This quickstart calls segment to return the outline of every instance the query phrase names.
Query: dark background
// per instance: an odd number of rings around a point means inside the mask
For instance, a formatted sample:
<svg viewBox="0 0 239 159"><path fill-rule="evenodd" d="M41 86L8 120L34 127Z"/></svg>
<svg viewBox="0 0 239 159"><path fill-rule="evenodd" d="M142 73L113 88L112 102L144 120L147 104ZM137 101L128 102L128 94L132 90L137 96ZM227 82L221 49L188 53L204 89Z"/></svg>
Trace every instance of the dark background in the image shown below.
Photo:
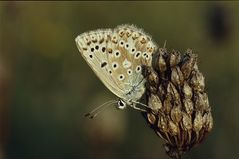
<svg viewBox="0 0 239 159"><path fill-rule="evenodd" d="M183 52L188 48L192 48L199 54L199 68L206 78L206 85L210 103L213 111L214 123L213 130L202 144L186 154L184 158L192 158L196 159L205 158L215 159L236 158L239 148L239 92L239 2L140 2L0 2L0 159L61 159L69 158L74 159L78 158L91 159L118 159L122 158L135 159L149 158L154 159L164 159L168 158L164 152L162 141L147 125L140 113L131 109L127 109L123 111L117 111L113 106L91 121L82 115L105 102L116 98L100 81L79 54L74 40L77 35L83 32L100 28L113 28L121 24L134 24L148 32L159 46L163 46L164 41L167 40L167 46L168 50L175 49Z"/></svg>

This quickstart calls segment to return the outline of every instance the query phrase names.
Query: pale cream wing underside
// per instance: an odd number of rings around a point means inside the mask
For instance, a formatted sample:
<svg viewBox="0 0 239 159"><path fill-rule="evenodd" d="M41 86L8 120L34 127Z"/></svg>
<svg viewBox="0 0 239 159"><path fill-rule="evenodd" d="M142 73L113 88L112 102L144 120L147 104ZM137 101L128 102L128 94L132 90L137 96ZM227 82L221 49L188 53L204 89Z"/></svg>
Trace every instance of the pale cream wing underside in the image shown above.
<svg viewBox="0 0 239 159"><path fill-rule="evenodd" d="M77 46L83 57L87 62L92 69L104 84L107 88L120 98L125 99L127 92L132 91L132 86L139 82L144 78L141 74L141 65L151 65L152 54L156 49L156 45L152 42L151 38L147 35L141 30L133 26L129 25L122 25L117 27L113 31L110 29L103 29L89 32L79 35L76 39Z"/></svg>
<svg viewBox="0 0 239 159"><path fill-rule="evenodd" d="M123 91L118 88L112 77L113 76L109 76L110 71L111 71L105 63L106 61L108 64L106 49L109 41L112 34L112 32L109 28L105 30L101 30L93 31L79 35L75 40L78 48L81 54L91 68L103 83L108 89L116 95L121 98L123 97Z"/></svg>

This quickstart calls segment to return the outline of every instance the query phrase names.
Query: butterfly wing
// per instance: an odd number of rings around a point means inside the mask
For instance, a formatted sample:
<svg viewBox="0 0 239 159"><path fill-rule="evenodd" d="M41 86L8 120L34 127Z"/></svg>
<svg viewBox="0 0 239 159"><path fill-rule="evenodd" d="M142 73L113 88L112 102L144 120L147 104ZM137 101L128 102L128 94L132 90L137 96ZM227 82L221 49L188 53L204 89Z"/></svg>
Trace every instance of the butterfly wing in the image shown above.
<svg viewBox="0 0 239 159"><path fill-rule="evenodd" d="M124 94L123 99L127 100L137 100L141 97L144 92L144 84L145 80L142 74L142 65L146 65L150 66L152 59L152 54L156 51L157 47L155 43L152 41L150 36L145 33L140 29L136 28L135 26L129 25L122 25L115 28L113 32L112 39L112 44L113 52L108 58L110 63L112 63L113 77L116 77L116 82L119 87L124 90ZM118 64L116 68L114 68L114 64Z"/></svg>
<svg viewBox="0 0 239 159"><path fill-rule="evenodd" d="M81 54L91 68L107 88L116 95L121 98L123 97L123 91L119 88L115 82L115 80L112 75L113 70L111 70L110 65L108 59L109 54L108 56L109 47L111 43L112 30L110 29L103 29L105 30L101 30L91 31L86 33L80 34L82 35L77 36L75 40L78 48Z"/></svg>
<svg viewBox="0 0 239 159"><path fill-rule="evenodd" d="M83 57L87 62L92 69L108 89L116 95L121 98L127 100L132 97L136 99L141 97L142 93L135 94L132 88L138 84L143 80L143 76L141 74L141 65L151 65L152 54L156 49L156 45L152 41L150 37L141 30L133 26L129 25L123 25L119 26L112 31L111 29L98 30L85 33L79 35L76 39L77 46ZM127 95L130 91L132 94L130 97Z"/></svg>

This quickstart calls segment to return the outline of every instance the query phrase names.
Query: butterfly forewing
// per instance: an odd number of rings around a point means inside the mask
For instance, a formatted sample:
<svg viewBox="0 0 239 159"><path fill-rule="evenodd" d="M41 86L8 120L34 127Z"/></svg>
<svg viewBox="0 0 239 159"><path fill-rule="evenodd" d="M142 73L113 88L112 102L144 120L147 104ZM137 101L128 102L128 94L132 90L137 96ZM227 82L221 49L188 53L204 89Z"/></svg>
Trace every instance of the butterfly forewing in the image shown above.
<svg viewBox="0 0 239 159"><path fill-rule="evenodd" d="M121 90L118 88L111 75L112 71L109 66L108 59L107 46L109 42L111 37L112 31L108 29L104 30L92 31L91 32L82 34L77 37L76 40L77 45L80 52L83 57L84 58L95 73L109 90L111 90L115 95L116 93L120 97L122 96L123 92L121 94ZM95 41L95 37L101 37L104 39L96 39Z"/></svg>
<svg viewBox="0 0 239 159"><path fill-rule="evenodd" d="M122 25L117 27L113 30L105 29L93 31L79 35L76 39L77 46L82 55L92 69L109 90L110 89L115 95L125 100L129 100L129 98L135 98L132 100L137 100L141 97L142 93L134 94L133 88L138 85L140 85L144 78L141 73L142 65L151 65L152 53L156 50L156 46L149 36L139 29L133 26L129 25ZM131 96L128 96L130 91ZM143 85L139 87L145 87Z"/></svg>

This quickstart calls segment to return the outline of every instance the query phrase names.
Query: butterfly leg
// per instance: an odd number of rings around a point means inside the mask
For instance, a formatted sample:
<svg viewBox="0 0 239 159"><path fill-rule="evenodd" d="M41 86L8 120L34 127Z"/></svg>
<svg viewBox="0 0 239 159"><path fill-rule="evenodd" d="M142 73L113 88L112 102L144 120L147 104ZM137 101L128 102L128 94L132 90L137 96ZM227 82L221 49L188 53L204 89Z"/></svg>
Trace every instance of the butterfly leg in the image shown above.
<svg viewBox="0 0 239 159"><path fill-rule="evenodd" d="M147 112L147 110L145 109L141 109L143 108L136 107L136 104L131 105L132 108L139 111L143 112Z"/></svg>
<svg viewBox="0 0 239 159"><path fill-rule="evenodd" d="M139 108L135 106L133 108L136 110L138 110L142 112L147 112L147 110L140 108Z"/></svg>

